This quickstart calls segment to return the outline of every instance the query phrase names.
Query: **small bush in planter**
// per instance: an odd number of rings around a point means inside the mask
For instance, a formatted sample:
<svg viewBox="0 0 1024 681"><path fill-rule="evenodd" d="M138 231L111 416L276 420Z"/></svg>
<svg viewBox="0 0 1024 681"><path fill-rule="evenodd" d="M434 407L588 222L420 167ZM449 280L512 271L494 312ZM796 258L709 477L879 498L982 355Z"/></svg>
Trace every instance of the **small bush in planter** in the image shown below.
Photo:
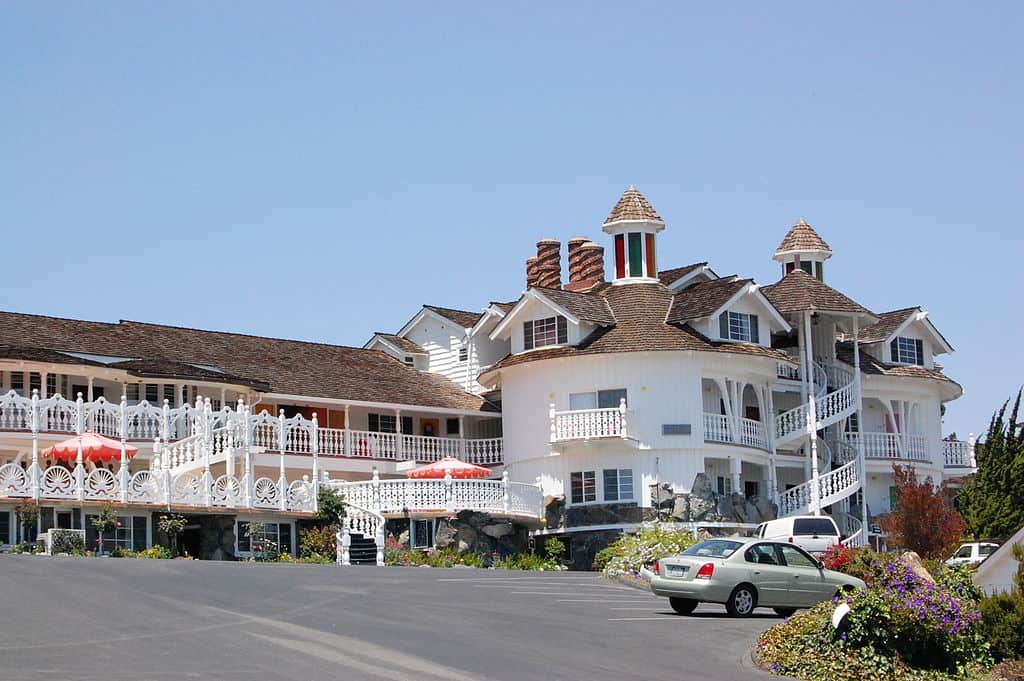
<svg viewBox="0 0 1024 681"><path fill-rule="evenodd" d="M56 555L64 554L73 555L84 555L85 551L85 543L82 531L62 529L50 529L51 547L51 554Z"/></svg>

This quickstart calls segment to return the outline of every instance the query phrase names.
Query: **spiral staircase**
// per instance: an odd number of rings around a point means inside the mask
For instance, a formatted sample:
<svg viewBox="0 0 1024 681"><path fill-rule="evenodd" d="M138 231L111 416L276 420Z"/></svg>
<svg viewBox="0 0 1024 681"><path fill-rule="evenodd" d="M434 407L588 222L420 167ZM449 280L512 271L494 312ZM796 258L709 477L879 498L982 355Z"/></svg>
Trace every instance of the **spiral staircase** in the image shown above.
<svg viewBox="0 0 1024 681"><path fill-rule="evenodd" d="M861 488L862 480L856 449L838 437L831 445L817 434L849 417L857 411L859 404L858 384L852 371L836 363L820 360L814 363L812 394L806 402L778 415L775 421L776 448L792 445L807 437L809 431L815 433L819 475L783 492L779 499L779 517L807 514L815 510L820 511L853 495ZM866 539L860 519L844 511L833 511L832 515L839 526L847 545L862 545ZM809 456L806 442L800 451Z"/></svg>

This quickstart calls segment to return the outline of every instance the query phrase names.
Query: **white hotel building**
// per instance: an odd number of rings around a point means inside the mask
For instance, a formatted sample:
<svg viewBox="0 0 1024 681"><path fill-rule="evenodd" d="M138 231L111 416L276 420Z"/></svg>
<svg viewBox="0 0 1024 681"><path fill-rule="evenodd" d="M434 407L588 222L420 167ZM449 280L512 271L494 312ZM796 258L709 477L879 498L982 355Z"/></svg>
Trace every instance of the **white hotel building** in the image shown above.
<svg viewBox="0 0 1024 681"><path fill-rule="evenodd" d="M153 519L169 509L189 516L186 547L203 558L247 556L246 522L262 520L281 543L294 550L298 528L315 510L317 489L325 484L344 494L350 509L343 540L382 544L386 523L411 519L413 544L429 544L435 519L471 509L572 540L577 567L587 568L594 550L616 533L657 516L705 526L749 524L774 514L829 513L857 544L867 539L864 522L891 510L893 463L909 464L935 480L963 475L973 468L973 443L942 439L942 412L963 391L934 360L953 349L920 307L874 313L824 283L830 246L802 219L790 229L775 252L781 279L765 287L739 276L720 277L706 262L659 271L656 245L667 225L642 195L631 186L602 225L613 255L606 272L603 246L582 237L567 242L568 278L563 286L560 243L545 238L527 264L527 287L517 301L491 304L481 313L425 305L398 333L376 333L362 349L122 321L112 324L0 312L0 545L32 538L54 527L89 528L87 517L103 501L115 502L124 521L112 541L139 548L158 542ZM40 451L82 430L99 432L139 447L138 456L104 465L45 461ZM403 470L447 455L491 467L492 480L406 481ZM42 510L34 528L19 525L15 507L36 502Z"/></svg>

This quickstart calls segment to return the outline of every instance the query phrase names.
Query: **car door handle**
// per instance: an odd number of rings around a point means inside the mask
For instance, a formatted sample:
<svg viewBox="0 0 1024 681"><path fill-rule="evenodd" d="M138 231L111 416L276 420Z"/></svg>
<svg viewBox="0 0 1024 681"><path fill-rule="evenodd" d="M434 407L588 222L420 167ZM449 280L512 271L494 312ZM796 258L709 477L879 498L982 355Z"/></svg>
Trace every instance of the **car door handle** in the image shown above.
<svg viewBox="0 0 1024 681"><path fill-rule="evenodd" d="M757 570L752 573L755 575L760 575L761 573L761 571L759 570Z"/></svg>

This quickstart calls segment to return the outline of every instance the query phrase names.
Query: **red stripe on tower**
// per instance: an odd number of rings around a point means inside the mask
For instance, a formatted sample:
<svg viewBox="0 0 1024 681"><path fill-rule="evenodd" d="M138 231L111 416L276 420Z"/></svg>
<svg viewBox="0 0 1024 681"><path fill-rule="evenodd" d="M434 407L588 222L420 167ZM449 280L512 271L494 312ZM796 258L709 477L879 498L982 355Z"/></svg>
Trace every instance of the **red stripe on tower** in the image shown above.
<svg viewBox="0 0 1024 681"><path fill-rule="evenodd" d="M619 234L615 236L615 256L616 278L621 279L625 277L625 255L624 234Z"/></svg>

